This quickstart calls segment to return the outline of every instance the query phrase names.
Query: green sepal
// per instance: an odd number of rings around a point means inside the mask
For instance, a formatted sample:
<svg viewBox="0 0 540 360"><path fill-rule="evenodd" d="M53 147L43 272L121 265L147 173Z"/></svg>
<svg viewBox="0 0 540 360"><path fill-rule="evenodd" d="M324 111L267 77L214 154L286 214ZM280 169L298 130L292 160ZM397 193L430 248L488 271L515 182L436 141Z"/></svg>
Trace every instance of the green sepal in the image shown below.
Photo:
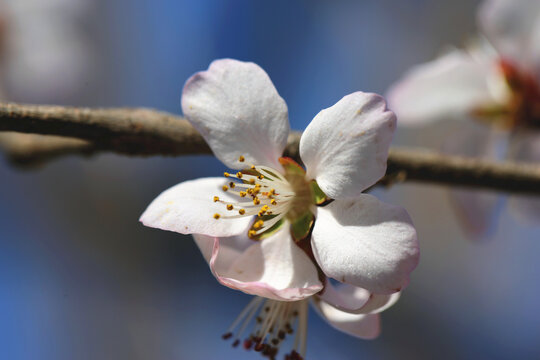
<svg viewBox="0 0 540 360"><path fill-rule="evenodd" d="M314 223L315 219L314 214L310 211L306 211L305 213L293 221L291 223L290 229L291 235L296 242L300 241L306 238L309 234Z"/></svg>
<svg viewBox="0 0 540 360"><path fill-rule="evenodd" d="M331 200L320 188L315 180L312 180L309 184L311 191L312 196L312 200L315 205L322 205L326 203Z"/></svg>

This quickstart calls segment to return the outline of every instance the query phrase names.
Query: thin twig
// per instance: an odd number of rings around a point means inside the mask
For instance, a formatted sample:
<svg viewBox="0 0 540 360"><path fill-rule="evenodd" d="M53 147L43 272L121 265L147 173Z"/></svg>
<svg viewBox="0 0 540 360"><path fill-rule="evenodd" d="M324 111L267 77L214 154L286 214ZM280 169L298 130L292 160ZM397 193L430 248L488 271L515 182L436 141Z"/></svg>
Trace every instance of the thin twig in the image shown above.
<svg viewBox="0 0 540 360"><path fill-rule="evenodd" d="M4 146L14 160L24 159L25 164L30 164L33 160L46 161L48 157L74 153L79 154L90 154L102 151L110 151L123 154L141 156L162 155L173 156L189 154L210 154L211 152L204 140L186 120L178 116L149 109L97 109L34 105L11 104L0 104L0 131L11 131L67 137L76 139L59 138L49 139L49 147L21 144L15 154L13 150L16 145ZM478 159L458 157L417 150L393 148L389 153L387 174L378 185L387 185L404 181L411 181L487 189L503 192L534 194L540 195L540 167L534 164L496 163ZM301 133L292 132L285 152L287 156L299 159L298 146ZM73 143L77 139L83 139L78 143Z"/></svg>

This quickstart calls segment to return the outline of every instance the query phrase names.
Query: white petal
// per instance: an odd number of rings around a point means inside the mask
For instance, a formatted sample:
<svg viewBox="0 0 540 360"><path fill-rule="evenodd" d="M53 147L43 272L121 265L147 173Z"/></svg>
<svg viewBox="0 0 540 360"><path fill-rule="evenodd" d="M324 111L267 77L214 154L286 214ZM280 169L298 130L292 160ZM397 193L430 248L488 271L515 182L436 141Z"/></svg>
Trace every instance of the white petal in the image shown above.
<svg viewBox="0 0 540 360"><path fill-rule="evenodd" d="M360 309L355 312L358 314L374 314L379 313L387 309L395 304L399 299L401 295L401 292L397 292L395 293L386 295L376 294L372 293L367 303Z"/></svg>
<svg viewBox="0 0 540 360"><path fill-rule="evenodd" d="M507 133L499 131L474 121L461 122L453 132L449 132L442 149L446 153L462 156L481 158L491 161L496 161L504 158L507 149L506 145ZM500 195L491 191L456 189L450 189L450 196L451 203L464 230L476 240L483 238L490 233L497 216L498 204L501 200Z"/></svg>
<svg viewBox="0 0 540 360"><path fill-rule="evenodd" d="M199 234L193 234L194 239L202 254L207 263L210 264L214 251L214 246L216 241L219 241L219 256L216 256L213 266L215 273L219 274L227 271L236 260L248 248L253 245L253 241L243 234L235 236L218 238Z"/></svg>
<svg viewBox="0 0 540 360"><path fill-rule="evenodd" d="M522 66L526 69L540 71L540 46L537 42L540 38L540 1L536 0L487 0L482 5L479 12L479 22L481 27L486 36L497 49L504 58Z"/></svg>
<svg viewBox="0 0 540 360"><path fill-rule="evenodd" d="M365 315L361 314L352 314L341 311L330 305L322 301L319 302L315 302L315 308L324 319L333 327L341 331L353 336L364 339L375 339L380 333L380 314L369 314Z"/></svg>
<svg viewBox="0 0 540 360"><path fill-rule="evenodd" d="M317 217L312 236L312 243L313 251L319 265L325 274L341 282L361 287L378 294L388 294L399 291L409 284L409 275L418 264L419 252L416 231L408 214L403 208L383 203L370 195L365 194L354 200L337 200L324 207L318 208Z"/></svg>
<svg viewBox="0 0 540 360"><path fill-rule="evenodd" d="M346 284L340 284L335 286L328 280L324 287L324 291L317 295L323 301L341 311L353 314L359 314L378 313L385 310L397 302L400 296L401 292L385 295L372 293L362 288Z"/></svg>
<svg viewBox="0 0 540 360"><path fill-rule="evenodd" d="M395 115L386 109L386 104L383 98L375 94L357 92L346 96L333 106L323 110L313 119L303 134L300 141L300 155L307 169L307 178L316 180L321 189L332 199L358 196L363 190L372 185L385 174L389 145L392 139L396 123Z"/></svg>
<svg viewBox="0 0 540 360"><path fill-rule="evenodd" d="M478 57L474 58L464 51L454 50L430 62L413 67L396 83L390 88L387 94L389 107L396 113L400 124L411 125L422 125L427 123L467 116L475 108L497 104L507 94L499 89L504 85L502 76L494 63L483 63L478 61Z"/></svg>
<svg viewBox="0 0 540 360"><path fill-rule="evenodd" d="M370 298L371 293L367 290L362 288L346 284L335 286L328 280L325 285L324 290L320 293L318 295L321 300L342 311L353 313L362 308L367 303Z"/></svg>
<svg viewBox="0 0 540 360"><path fill-rule="evenodd" d="M238 239L221 239L198 235L194 236L203 254L208 254L209 244L213 242L212 253L209 260L209 264L214 275L221 284L250 294L283 301L292 301L304 299L320 291L322 287L316 267L306 253L295 244L290 235L288 226L285 226L274 235L259 242L250 241L251 245L247 249L241 250L245 242Z"/></svg>
<svg viewBox="0 0 540 360"><path fill-rule="evenodd" d="M215 195L225 201L238 201L221 189L225 182L223 178L203 178L195 180L183 182L163 192L150 204L139 220L146 226L186 234L198 233L213 236L233 236L247 230L251 217L246 217L231 219L222 218L228 213L224 204L212 201ZM213 217L215 213L222 214L221 218L217 220Z"/></svg>
<svg viewBox="0 0 540 360"><path fill-rule="evenodd" d="M512 160L531 163L534 164L540 164L540 131L520 131L512 134L510 146L509 157ZM519 196L512 196L509 203L510 207L518 217L528 223L536 223L540 222L540 198L523 195Z"/></svg>
<svg viewBox="0 0 540 360"><path fill-rule="evenodd" d="M194 75L185 83L182 98L183 113L206 140L217 158L230 168L243 168L248 164L265 165L280 169L277 159L281 157L286 144L289 131L287 105L277 92L266 72L256 64L229 59L223 59L212 62L208 70ZM247 161L243 164L237 160L242 155Z"/></svg>

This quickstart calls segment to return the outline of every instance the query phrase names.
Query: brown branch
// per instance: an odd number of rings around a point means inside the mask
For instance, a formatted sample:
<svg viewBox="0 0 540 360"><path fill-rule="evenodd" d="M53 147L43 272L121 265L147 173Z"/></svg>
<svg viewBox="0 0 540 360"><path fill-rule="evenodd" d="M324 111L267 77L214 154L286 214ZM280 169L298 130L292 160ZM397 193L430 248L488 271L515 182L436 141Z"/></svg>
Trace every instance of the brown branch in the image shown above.
<svg viewBox="0 0 540 360"><path fill-rule="evenodd" d="M41 165L58 157L69 155L92 155L95 151L95 147L91 142L81 139L49 135L28 134L13 132L0 133L0 147L5 153L10 163L16 166L26 168L32 168Z"/></svg>
<svg viewBox="0 0 540 360"><path fill-rule="evenodd" d="M42 105L24 105L9 103L0 103L0 131L14 131L18 132L72 137L90 141L94 144L94 151L110 151L130 155L160 155L211 154L210 149L203 139L191 125L183 118L166 113L148 109L119 108L115 109L100 109L78 108Z"/></svg>
<svg viewBox="0 0 540 360"><path fill-rule="evenodd" d="M24 159L28 165L33 159L44 161L50 156L57 156L71 153L89 154L101 151L110 151L123 154L143 156L160 155L174 156L188 154L210 154L211 152L204 140L185 119L171 114L147 109L96 109L10 104L0 104L0 131L13 131L27 133L54 135L81 139L85 141L57 137L46 140L49 145L43 146L45 138L28 138L31 143L7 146L7 150L13 159ZM477 159L443 155L424 151L405 149L392 149L389 154L387 175L378 184L387 185L403 181L411 181L496 190L501 192L524 193L540 195L540 167L532 164L495 163ZM285 155L298 159L299 132L291 132ZM18 150L14 154L15 146L19 146Z"/></svg>

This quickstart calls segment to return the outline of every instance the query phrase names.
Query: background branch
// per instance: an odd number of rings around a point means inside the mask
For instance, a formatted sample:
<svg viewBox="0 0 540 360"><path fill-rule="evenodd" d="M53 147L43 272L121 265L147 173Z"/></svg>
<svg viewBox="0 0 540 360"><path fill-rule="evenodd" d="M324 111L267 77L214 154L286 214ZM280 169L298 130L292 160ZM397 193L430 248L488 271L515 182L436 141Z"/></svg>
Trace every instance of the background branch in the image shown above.
<svg viewBox="0 0 540 360"><path fill-rule="evenodd" d="M0 131L6 131L56 136L26 136L9 134L1 136L0 141L11 160L18 164L30 165L49 160L60 155L73 154L89 155L101 151L110 151L128 155L147 156L158 155L175 156L189 154L211 154L211 150L200 135L184 118L155 110L122 108L114 109L97 109L0 103ZM444 155L420 150L392 148L389 155L387 175L377 184L388 185L403 181L411 181L488 189L502 192L523 193L540 195L540 167L533 164L503 163L494 163L483 160ZM298 160L298 146L301 132L291 132L285 154Z"/></svg>
<svg viewBox="0 0 540 360"><path fill-rule="evenodd" d="M90 142L85 140L74 138L49 135L28 134L13 132L2 132L0 135L0 147L6 155L9 162L18 167L31 168L35 167L59 157L67 155L84 155L88 156L96 152L95 146Z"/></svg>

